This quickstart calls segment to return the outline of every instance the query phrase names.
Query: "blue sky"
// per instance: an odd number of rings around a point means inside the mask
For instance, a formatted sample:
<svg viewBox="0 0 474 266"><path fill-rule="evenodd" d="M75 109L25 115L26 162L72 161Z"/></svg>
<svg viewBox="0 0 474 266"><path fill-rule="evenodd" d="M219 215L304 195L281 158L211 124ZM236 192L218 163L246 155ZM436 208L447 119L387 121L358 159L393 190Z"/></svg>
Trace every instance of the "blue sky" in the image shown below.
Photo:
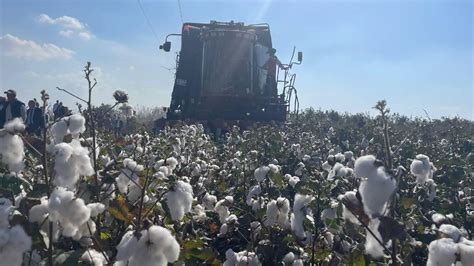
<svg viewBox="0 0 474 266"><path fill-rule="evenodd" d="M299 75L296 82L301 106L349 112L370 112L377 100L386 98L393 112L422 117L425 109L431 117L452 116L458 115L472 120L474 116L473 73L473 2L468 0L462 1L374 1L199 1L181 0L183 19L188 22L239 21L247 23L268 22L271 26L274 45L281 61L288 61L294 45L305 54L303 64L293 69ZM166 34L180 31L181 23L177 1L141 1L159 40L157 40L148 25L136 0L68 1L0 0L0 85L2 89L15 88L22 100L38 96L40 89L48 89L53 99L59 98L71 106L75 101L54 89L57 85L84 96L86 83L80 71L87 60L97 67L96 75L99 83L95 92L97 102L112 102L111 94L116 88L124 89L130 94L132 105L151 106L168 106L174 80L169 68L174 67L175 53L165 53L157 49ZM179 39L173 39L173 52L179 49Z"/></svg>

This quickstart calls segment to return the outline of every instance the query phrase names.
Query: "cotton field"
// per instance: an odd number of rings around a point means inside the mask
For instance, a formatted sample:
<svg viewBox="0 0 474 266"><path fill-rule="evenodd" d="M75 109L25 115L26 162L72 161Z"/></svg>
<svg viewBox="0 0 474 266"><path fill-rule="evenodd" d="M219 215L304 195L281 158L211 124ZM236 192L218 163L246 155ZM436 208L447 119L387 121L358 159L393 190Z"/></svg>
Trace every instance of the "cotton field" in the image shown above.
<svg viewBox="0 0 474 266"><path fill-rule="evenodd" d="M285 123L256 124L249 129L230 128L223 136L210 135L204 125L179 123L155 133L142 126L130 134L115 134L90 117L97 110L91 107L51 122L43 129L46 135L41 138L26 136L25 127L20 119L9 122L0 131L1 179L0 202L0 265L166 265L170 263L181 265L211 264L216 265L403 265L474 265L474 242L472 238L474 223L473 186L474 170L473 139L474 125L471 121L459 119L412 119L388 113L382 101L377 106L381 116L351 115L309 110L293 116ZM115 96L120 111L128 118L133 116L126 93L118 91ZM43 92L43 101L47 101L47 93Z"/></svg>

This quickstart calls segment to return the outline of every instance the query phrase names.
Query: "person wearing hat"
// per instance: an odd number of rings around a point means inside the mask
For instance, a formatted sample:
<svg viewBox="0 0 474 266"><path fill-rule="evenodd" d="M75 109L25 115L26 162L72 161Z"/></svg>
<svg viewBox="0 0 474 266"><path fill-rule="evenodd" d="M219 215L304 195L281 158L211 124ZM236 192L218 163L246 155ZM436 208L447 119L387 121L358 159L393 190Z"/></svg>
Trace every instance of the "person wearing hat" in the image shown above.
<svg viewBox="0 0 474 266"><path fill-rule="evenodd" d="M276 53L276 49L272 48L270 48L267 53L269 54L269 58L263 66L263 67L267 72L266 87L264 93L267 96L274 96L276 97L278 93L277 89L276 74L276 68L277 66L282 69L286 69L286 68L280 61L275 54Z"/></svg>
<svg viewBox="0 0 474 266"><path fill-rule="evenodd" d="M21 118L25 123L26 119L26 108L24 103L20 101L16 98L16 91L15 91L11 89L4 92L6 94L7 98L6 103L4 103L2 109L1 113L2 117L0 120L3 124L1 124L2 129L4 124L4 122L5 123L14 119L15 118Z"/></svg>

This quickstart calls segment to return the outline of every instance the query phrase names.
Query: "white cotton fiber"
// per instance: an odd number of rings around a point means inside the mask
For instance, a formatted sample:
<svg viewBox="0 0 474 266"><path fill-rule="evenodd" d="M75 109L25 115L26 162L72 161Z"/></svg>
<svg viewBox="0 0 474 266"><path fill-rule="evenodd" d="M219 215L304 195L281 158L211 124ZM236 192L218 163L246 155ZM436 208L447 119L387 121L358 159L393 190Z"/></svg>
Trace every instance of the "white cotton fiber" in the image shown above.
<svg viewBox="0 0 474 266"><path fill-rule="evenodd" d="M266 166L262 166L256 169L255 168L254 175L255 179L259 182L261 182L265 179L267 175L270 170L270 167Z"/></svg>
<svg viewBox="0 0 474 266"><path fill-rule="evenodd" d="M375 237L367 230L366 231L365 253L370 255L375 258L380 257L384 255L384 250L383 246L379 244ZM377 218L370 220L370 221L368 225L369 228L379 240L383 240L378 230L378 228L380 224L380 220Z"/></svg>
<svg viewBox="0 0 474 266"><path fill-rule="evenodd" d="M94 249L88 249L82 254L81 259L82 261L87 262L95 266L102 266L107 265L107 260L103 253L100 252Z"/></svg>
<svg viewBox="0 0 474 266"><path fill-rule="evenodd" d="M429 252L428 257L427 266L434 266L451 265L455 263L456 257L456 253L458 252L458 248L455 242L450 238L442 238L433 241L429 244L428 248Z"/></svg>
<svg viewBox="0 0 474 266"><path fill-rule="evenodd" d="M459 243L458 246L458 253L460 256L460 258L462 266L473 265L474 265L474 245L468 245L463 243Z"/></svg>
<svg viewBox="0 0 474 266"><path fill-rule="evenodd" d="M193 198L193 191L191 186L189 183L182 181L177 181L173 189L166 193L167 204L169 208L172 220L175 221L181 220L185 214L191 211L192 204Z"/></svg>
<svg viewBox="0 0 474 266"><path fill-rule="evenodd" d="M202 200L202 204L203 204L206 210L213 210L215 205L217 201L217 197L208 193L206 193L203 198Z"/></svg>
<svg viewBox="0 0 474 266"><path fill-rule="evenodd" d="M293 208L293 213L291 216L291 228L292 230L298 238L303 239L307 236L304 230L304 225L303 223L306 216L306 212L305 210L307 205L312 201L312 197L310 196L296 193Z"/></svg>
<svg viewBox="0 0 474 266"><path fill-rule="evenodd" d="M358 157L355 163L354 173L356 177L361 180L359 188L359 193L360 193L366 214L372 217L383 214L386 208L386 204L396 189L396 181L386 172L384 167L377 164L375 156L370 155Z"/></svg>
<svg viewBox="0 0 474 266"><path fill-rule="evenodd" d="M49 217L48 217L50 221L59 223L63 229L62 232L63 235L69 237L74 237L78 231L80 227L86 223L89 219L91 214L91 210L87 207L82 199L78 198L74 198L74 193L70 191L65 190L64 188L58 187L52 193L48 203Z"/></svg>
<svg viewBox="0 0 474 266"><path fill-rule="evenodd" d="M410 166L411 173L415 176L416 176L416 182L420 184L422 184L428 179L432 179L433 175L433 173L436 169L430 161L429 157L425 155L421 154L420 154L416 156L416 157L412 162Z"/></svg>
<svg viewBox="0 0 474 266"><path fill-rule="evenodd" d="M89 150L81 145L80 141L74 138L71 143L60 143L54 146L55 158L55 163L54 167L55 173L54 183L58 186L69 188L73 188L81 176L86 176L93 175L94 172L89 155Z"/></svg>
<svg viewBox="0 0 474 266"><path fill-rule="evenodd" d="M21 119L18 118L13 120L6 123L3 130L0 130L0 152L1 162L7 165L9 170L16 173L20 172L24 167L24 144L20 136L16 134L24 130L25 127Z"/></svg>
<svg viewBox="0 0 474 266"><path fill-rule="evenodd" d="M180 246L169 230L160 226L153 225L147 230L142 230L140 233L140 240L135 236L132 231L126 233L117 247L118 252L117 255L117 260L125 262L129 266L165 266L169 263L173 263L179 258L180 250Z"/></svg>
<svg viewBox="0 0 474 266"><path fill-rule="evenodd" d="M23 253L27 251L31 248L32 242L31 237L28 236L20 225L17 225L10 228L0 228L0 265L18 265L18 266L22 265L23 257Z"/></svg>
<svg viewBox="0 0 474 266"><path fill-rule="evenodd" d="M79 135L80 133L84 133L86 129L85 126L85 118L80 114L74 114L70 116L68 121L69 123L68 129L69 128L70 133L74 135Z"/></svg>
<svg viewBox="0 0 474 266"><path fill-rule="evenodd" d="M140 179L139 178L138 174L144 169L143 165L141 165L129 158L127 158L123 160L124 169L123 167L120 174L116 179L117 185L117 187L121 193L127 193L128 191L128 187L132 180L136 182Z"/></svg>

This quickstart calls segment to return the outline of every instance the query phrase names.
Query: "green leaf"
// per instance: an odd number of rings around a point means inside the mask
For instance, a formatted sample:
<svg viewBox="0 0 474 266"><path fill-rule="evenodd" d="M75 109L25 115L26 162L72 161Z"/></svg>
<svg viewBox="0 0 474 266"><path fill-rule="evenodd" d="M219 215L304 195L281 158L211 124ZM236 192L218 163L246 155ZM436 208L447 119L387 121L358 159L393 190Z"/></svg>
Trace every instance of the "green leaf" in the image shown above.
<svg viewBox="0 0 474 266"><path fill-rule="evenodd" d="M11 190L15 195L21 192L21 188L22 182L18 179L14 177L9 177L4 176L0 177L0 187L7 190Z"/></svg>
<svg viewBox="0 0 474 266"><path fill-rule="evenodd" d="M102 240L106 240L111 238L111 234L106 232L101 232L100 235L100 239Z"/></svg>
<svg viewBox="0 0 474 266"><path fill-rule="evenodd" d="M275 174L271 175L271 179L275 185L279 187L283 186L284 182L283 183L283 178L282 174L278 173L279 174Z"/></svg>
<svg viewBox="0 0 474 266"><path fill-rule="evenodd" d="M401 204L404 209L410 209L413 204L414 204L415 200L416 199L412 198L405 197L401 199Z"/></svg>

